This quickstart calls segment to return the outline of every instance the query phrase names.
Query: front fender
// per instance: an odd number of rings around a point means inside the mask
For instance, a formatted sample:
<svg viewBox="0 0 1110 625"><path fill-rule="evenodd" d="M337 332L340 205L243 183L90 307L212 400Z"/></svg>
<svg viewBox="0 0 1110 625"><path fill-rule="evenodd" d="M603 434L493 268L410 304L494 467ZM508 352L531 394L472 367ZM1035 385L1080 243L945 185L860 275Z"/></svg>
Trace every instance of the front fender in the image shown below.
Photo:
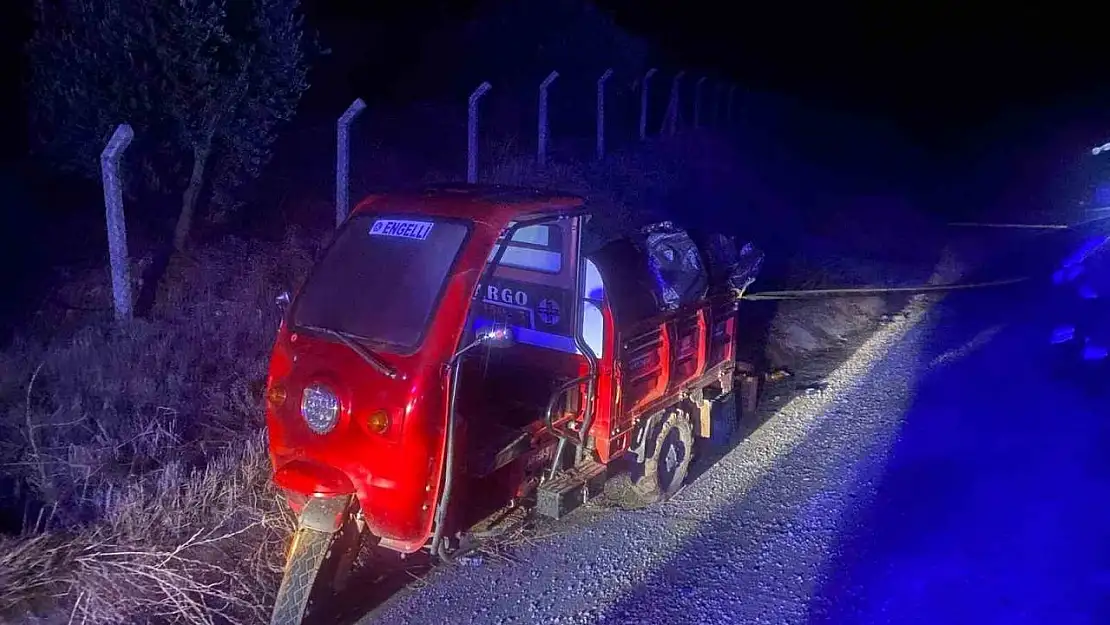
<svg viewBox="0 0 1110 625"><path fill-rule="evenodd" d="M283 465L276 470L273 479L274 483L283 490L310 498L321 497L335 497L355 494L355 488L352 482L346 474L335 468L322 464L301 460L293 460Z"/></svg>

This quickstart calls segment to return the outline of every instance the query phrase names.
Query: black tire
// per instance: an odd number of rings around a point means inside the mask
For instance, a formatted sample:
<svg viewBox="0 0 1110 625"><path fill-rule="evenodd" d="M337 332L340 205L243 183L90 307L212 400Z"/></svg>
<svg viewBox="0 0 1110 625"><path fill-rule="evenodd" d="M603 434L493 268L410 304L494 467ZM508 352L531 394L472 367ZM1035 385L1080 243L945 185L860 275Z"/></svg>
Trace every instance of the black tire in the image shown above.
<svg viewBox="0 0 1110 625"><path fill-rule="evenodd" d="M642 505L648 505L669 499L682 487L688 475L695 448L693 428L689 416L681 409L673 408L655 430L649 443L648 455L632 481L633 490Z"/></svg>
<svg viewBox="0 0 1110 625"><path fill-rule="evenodd" d="M294 533L281 583L279 587L270 621L271 625L298 625L325 622L335 607L331 601L346 579L357 555L359 544L359 533L350 522L334 534L301 527Z"/></svg>

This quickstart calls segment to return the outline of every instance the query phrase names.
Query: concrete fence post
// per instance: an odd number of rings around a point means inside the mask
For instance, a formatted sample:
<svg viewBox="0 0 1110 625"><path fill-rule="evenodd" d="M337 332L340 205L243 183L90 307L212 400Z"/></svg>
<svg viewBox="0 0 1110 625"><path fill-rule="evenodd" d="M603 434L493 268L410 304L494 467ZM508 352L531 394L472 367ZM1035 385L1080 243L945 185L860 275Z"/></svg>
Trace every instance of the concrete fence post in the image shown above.
<svg viewBox="0 0 1110 625"><path fill-rule="evenodd" d="M360 98L356 98L337 121L336 187L335 192L336 228L343 224L349 211L350 175L350 128L353 122L365 109L368 105Z"/></svg>
<svg viewBox="0 0 1110 625"><path fill-rule="evenodd" d="M541 168L546 166L549 134L548 119L548 91L551 85L559 76L558 71L552 71L541 83L539 87L538 128L537 163Z"/></svg>
<svg viewBox="0 0 1110 625"><path fill-rule="evenodd" d="M467 170L467 183L474 184L478 182L478 105L480 100L492 87L489 82L483 82L470 94L468 102L468 131Z"/></svg>
<svg viewBox="0 0 1110 625"><path fill-rule="evenodd" d="M613 71L610 67L597 79L596 114L596 156L597 160L602 160L605 155L605 84L612 77Z"/></svg>
<svg viewBox="0 0 1110 625"><path fill-rule="evenodd" d="M686 75L685 69L677 73L673 78L671 92L666 115L661 130L661 134L665 132L671 136L675 135L681 122L681 97L680 99L681 80Z"/></svg>
<svg viewBox="0 0 1110 625"><path fill-rule="evenodd" d="M115 130L100 157L105 204L114 313L118 323L132 320L133 312L125 214L124 215L122 184L120 173L120 159L134 138L133 129L127 124L121 124Z"/></svg>

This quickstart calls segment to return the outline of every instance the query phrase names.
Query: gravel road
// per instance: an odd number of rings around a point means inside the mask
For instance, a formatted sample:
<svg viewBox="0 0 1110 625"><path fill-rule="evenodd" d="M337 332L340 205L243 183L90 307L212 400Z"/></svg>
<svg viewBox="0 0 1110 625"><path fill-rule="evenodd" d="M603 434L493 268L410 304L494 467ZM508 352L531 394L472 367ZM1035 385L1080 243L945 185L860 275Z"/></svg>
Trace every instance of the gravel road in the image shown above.
<svg viewBox="0 0 1110 625"><path fill-rule="evenodd" d="M918 298L903 317L884 325L828 377L824 390L779 401L769 419L668 503L642 512L618 511L596 502L552 527L554 534L514 551L515 562L496 560L441 567L367 616L361 625L384 623L776 623L1049 623L1058 624L1107 622L1109 518L1107 461L1095 453L1107 434L1095 403L1060 383L1047 384L1029 346L1039 341L1029 320L1005 313L1032 295L1022 292L952 295L938 305Z"/></svg>

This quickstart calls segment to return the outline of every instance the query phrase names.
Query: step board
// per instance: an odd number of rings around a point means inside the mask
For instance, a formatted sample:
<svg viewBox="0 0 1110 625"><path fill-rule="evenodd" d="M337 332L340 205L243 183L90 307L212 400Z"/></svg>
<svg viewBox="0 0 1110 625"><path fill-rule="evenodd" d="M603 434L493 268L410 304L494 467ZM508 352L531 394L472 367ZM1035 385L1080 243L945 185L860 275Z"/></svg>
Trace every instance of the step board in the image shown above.
<svg viewBox="0 0 1110 625"><path fill-rule="evenodd" d="M593 497L602 492L607 476L607 466L591 460L561 472L538 487L536 513L542 516L554 519L560 519Z"/></svg>

